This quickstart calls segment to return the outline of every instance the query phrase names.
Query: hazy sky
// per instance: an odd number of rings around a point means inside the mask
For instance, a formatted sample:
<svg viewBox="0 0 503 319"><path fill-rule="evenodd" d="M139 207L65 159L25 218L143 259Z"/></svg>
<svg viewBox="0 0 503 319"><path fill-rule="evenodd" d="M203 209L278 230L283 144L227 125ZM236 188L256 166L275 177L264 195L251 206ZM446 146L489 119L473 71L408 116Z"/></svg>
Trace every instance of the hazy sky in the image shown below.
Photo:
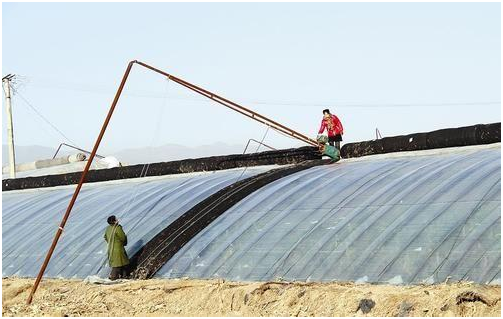
<svg viewBox="0 0 503 319"><path fill-rule="evenodd" d="M42 145L55 147L65 140L31 110L21 98L22 96L77 145L91 149L128 61L135 59L141 60L242 104L305 134L316 136L323 108L328 107L340 117L345 129L344 142L372 139L378 126L383 137L501 120L501 64L500 3L250 3L186 3L77 3L67 4L3 3L2 36L2 74L19 73L18 95L13 98L15 139L18 145ZM262 139L265 128L243 116L199 97L155 74L135 66L100 150L111 150L174 143L192 146L220 142L244 145L249 138ZM264 141L278 148L300 144L270 130ZM3 144L6 130L4 105L3 112Z"/></svg>

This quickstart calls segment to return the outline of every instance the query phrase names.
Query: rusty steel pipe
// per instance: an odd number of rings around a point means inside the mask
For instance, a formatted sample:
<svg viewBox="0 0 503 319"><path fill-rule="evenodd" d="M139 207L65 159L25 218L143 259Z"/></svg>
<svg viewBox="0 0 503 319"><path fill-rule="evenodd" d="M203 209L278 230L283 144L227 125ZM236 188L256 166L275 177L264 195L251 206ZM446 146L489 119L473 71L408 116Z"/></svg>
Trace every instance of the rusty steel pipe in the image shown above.
<svg viewBox="0 0 503 319"><path fill-rule="evenodd" d="M314 146L319 144L314 140L283 125L277 122L259 114L249 109L211 92L179 78L154 67L137 60L136 63L146 68L163 75L169 79L194 91L218 103L234 110L244 115L257 121L275 128L291 136Z"/></svg>
<svg viewBox="0 0 503 319"><path fill-rule="evenodd" d="M316 141L313 140L308 137L270 119L246 108L240 105L212 93L210 95L202 93L198 91L198 87L187 82L176 78L171 77L171 81L172 80L186 87L207 97L216 102L242 114L259 122L266 125L273 127L278 130L286 134L312 145L317 145ZM247 112L251 114L247 114Z"/></svg>
<svg viewBox="0 0 503 319"><path fill-rule="evenodd" d="M206 90L156 68L139 61L137 63L149 69L161 74L178 83L202 95L207 97L220 104L230 108L242 114L258 121L264 124L269 125L293 137L312 145L318 145L317 142L304 135L297 132L270 119L244 107L222 97L212 92ZM247 115L245 112L251 113Z"/></svg>
<svg viewBox="0 0 503 319"><path fill-rule="evenodd" d="M34 295L51 258L65 225L83 184L92 162L95 156L100 143L103 137L116 105L118 101L132 67L135 61L131 61L128 65L119 87L113 101L110 109L104 122L89 158L81 177L65 213L48 252L41 268L38 274L27 301L27 304L31 304Z"/></svg>
<svg viewBox="0 0 503 319"><path fill-rule="evenodd" d="M242 114L266 125L268 125L280 131L300 140L312 145L319 145L316 141L253 111L211 92L197 86L137 60L134 60L129 62L106 118L103 124L90 156L73 195L65 213L48 252L43 263L27 300L27 304L30 304L43 276L57 244L81 189L96 153L124 87L133 65L135 63L165 76L170 79L187 88L211 99L216 102Z"/></svg>
<svg viewBox="0 0 503 319"><path fill-rule="evenodd" d="M197 86L192 85L189 83L172 76L169 78L181 85L186 87L220 104L240 113L261 123L272 127L284 133L300 140L309 144L315 145L316 142L305 136L259 114L235 103L222 98L215 94L209 94L203 91L199 91ZM247 112L251 114L247 114Z"/></svg>

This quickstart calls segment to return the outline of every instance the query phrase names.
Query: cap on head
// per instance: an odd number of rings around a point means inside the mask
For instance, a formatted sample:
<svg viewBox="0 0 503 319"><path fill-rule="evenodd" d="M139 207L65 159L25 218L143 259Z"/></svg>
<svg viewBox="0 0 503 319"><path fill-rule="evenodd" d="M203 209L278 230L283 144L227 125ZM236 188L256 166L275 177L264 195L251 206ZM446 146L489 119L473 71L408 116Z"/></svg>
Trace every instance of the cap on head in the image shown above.
<svg viewBox="0 0 503 319"><path fill-rule="evenodd" d="M326 114L330 114L330 113L329 109L324 109L323 112L324 116Z"/></svg>
<svg viewBox="0 0 503 319"><path fill-rule="evenodd" d="M108 217L107 220L108 224L112 225L116 223L117 219L116 220L116 216L112 215Z"/></svg>

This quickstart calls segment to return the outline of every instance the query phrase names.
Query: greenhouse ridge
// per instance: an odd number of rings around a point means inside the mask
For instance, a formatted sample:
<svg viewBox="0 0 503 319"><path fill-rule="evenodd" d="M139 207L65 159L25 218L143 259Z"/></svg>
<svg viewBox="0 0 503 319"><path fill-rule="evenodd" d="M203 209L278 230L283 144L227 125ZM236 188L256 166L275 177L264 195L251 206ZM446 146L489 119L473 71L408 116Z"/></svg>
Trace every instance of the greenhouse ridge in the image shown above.
<svg viewBox="0 0 503 319"><path fill-rule="evenodd" d="M400 136L388 137L376 140L345 144L341 150L341 157L346 158L405 151L411 151L462 146L496 143L501 141L501 123L493 123L491 124L482 124L464 127L444 129L425 133L418 133ZM150 163L148 172L145 176L155 176L227 169L243 167L266 165L282 165L299 163L307 160L322 159L316 147L307 146L302 148L259 152L261 153L218 156L195 159L188 159L170 162ZM2 191L69 185L78 183L81 172L2 180ZM98 182L121 179L137 178L141 176L144 164L106 169L90 170L86 179L86 183Z"/></svg>

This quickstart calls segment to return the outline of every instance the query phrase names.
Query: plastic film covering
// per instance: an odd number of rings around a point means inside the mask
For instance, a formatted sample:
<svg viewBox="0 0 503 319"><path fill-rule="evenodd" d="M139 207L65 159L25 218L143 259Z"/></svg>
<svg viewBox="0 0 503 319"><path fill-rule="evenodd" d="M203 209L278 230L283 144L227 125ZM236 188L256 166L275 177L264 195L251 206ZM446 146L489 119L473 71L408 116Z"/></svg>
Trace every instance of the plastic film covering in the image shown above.
<svg viewBox="0 0 503 319"><path fill-rule="evenodd" d="M84 185L46 272L46 277L83 278L89 275L107 276L110 270L106 261L106 244L103 237L106 226L106 218L113 214L118 217L128 237L127 253L130 257L146 242L193 206L215 192L237 181L266 171L277 166L262 166L213 172L197 173L89 184ZM63 186L50 188L3 192L2 233L2 276L21 276L32 277L36 276L76 186Z"/></svg>
<svg viewBox="0 0 503 319"><path fill-rule="evenodd" d="M235 205L182 248L157 274L161 277L224 278L230 280L348 281L398 284L442 282L446 280L463 280L495 284L500 284L501 210L501 144L487 146L467 147L393 155L389 154L351 160L344 160L336 164L311 168L276 181L263 187Z"/></svg>

